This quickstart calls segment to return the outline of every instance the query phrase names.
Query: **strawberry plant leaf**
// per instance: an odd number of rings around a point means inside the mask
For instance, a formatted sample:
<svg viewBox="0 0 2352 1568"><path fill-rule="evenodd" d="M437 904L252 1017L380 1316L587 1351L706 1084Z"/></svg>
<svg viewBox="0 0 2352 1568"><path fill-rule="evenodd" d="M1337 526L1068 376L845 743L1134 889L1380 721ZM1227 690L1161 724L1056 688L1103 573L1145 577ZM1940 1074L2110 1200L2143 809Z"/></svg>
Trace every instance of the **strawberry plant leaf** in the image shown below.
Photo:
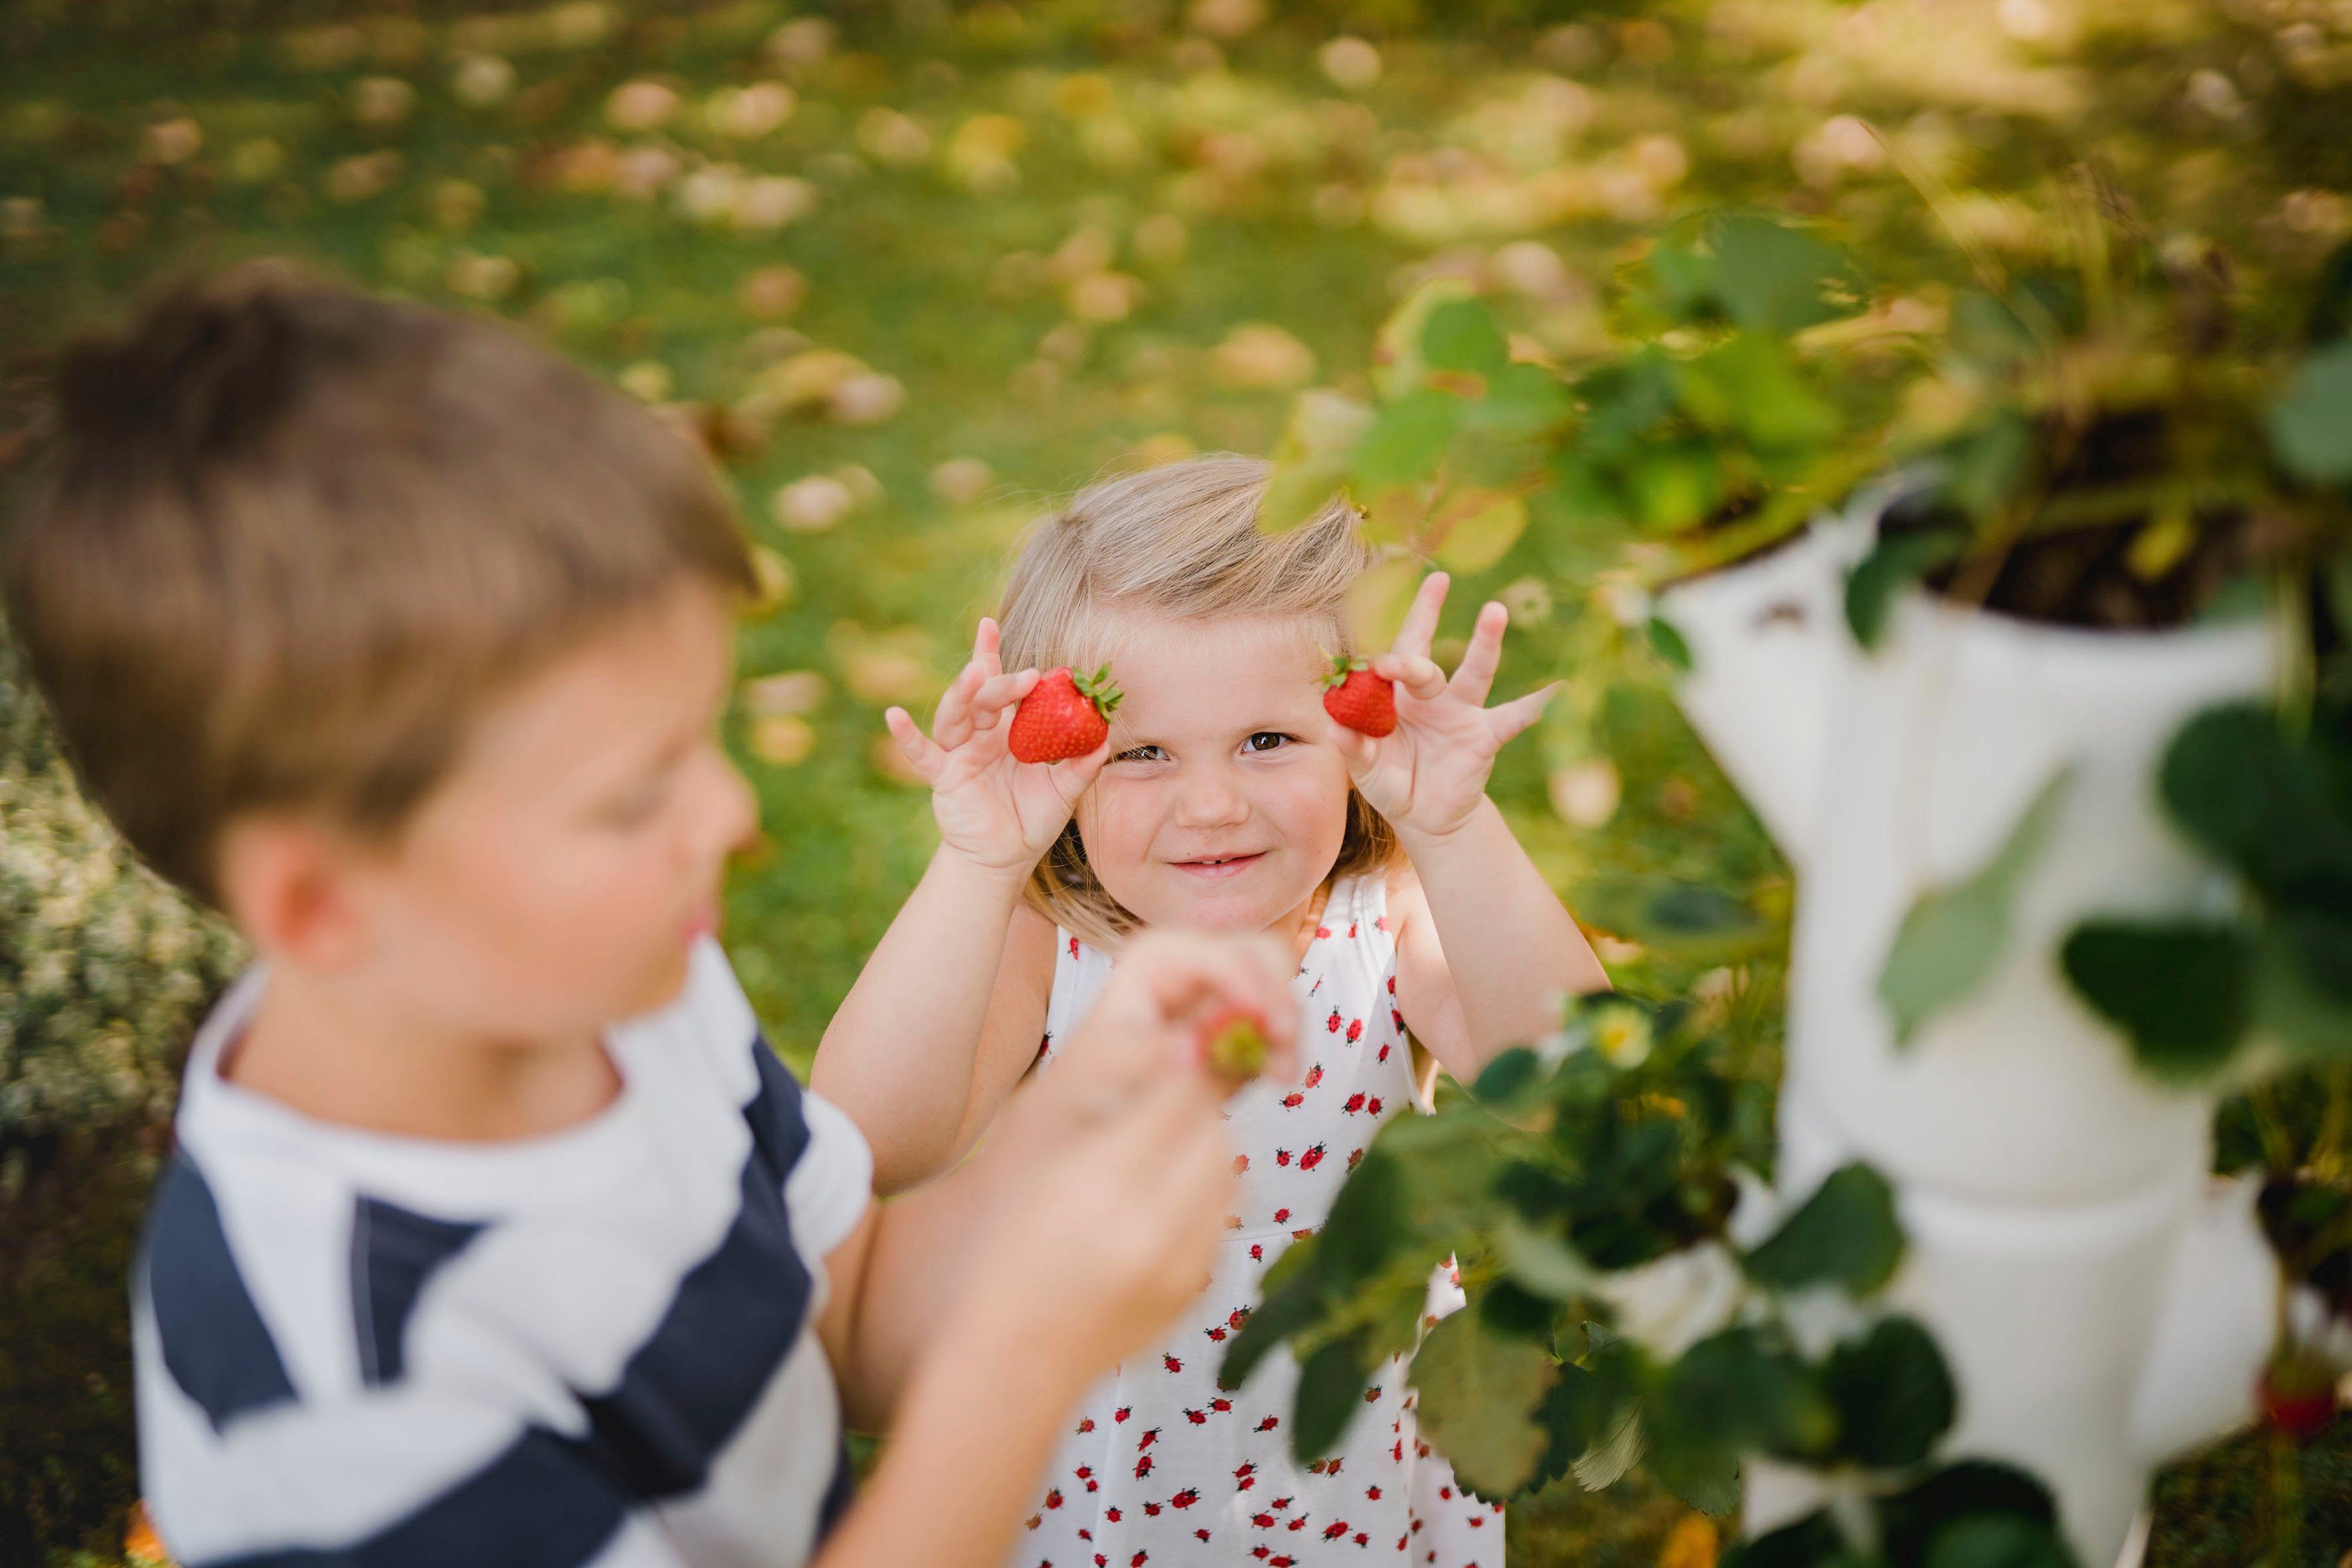
<svg viewBox="0 0 2352 1568"><path fill-rule="evenodd" d="M1507 342L1486 304L1474 297L1444 300L1432 308L1421 338L1425 363L1433 369L1470 373L1484 377L1495 375L1509 362Z"/></svg>
<svg viewBox="0 0 2352 1568"><path fill-rule="evenodd" d="M1435 388L1423 387L1408 393L1381 409L1357 446L1350 465L1351 479L1367 491L1424 482L1434 475L1468 405L1460 396Z"/></svg>
<svg viewBox="0 0 2352 1568"><path fill-rule="evenodd" d="M2339 483L2352 479L2352 342L2339 342L2314 352L2301 367L2289 389L2270 409L2268 426L2272 447L2283 466L2300 478L2318 483Z"/></svg>
<svg viewBox="0 0 2352 1568"><path fill-rule="evenodd" d="M1897 1045L1906 1044L1929 1017L1973 996L1992 975L2008 945L2010 910L2018 886L2048 837L2073 773L2070 768L2051 780L2025 810L2002 845L1978 872L1960 882L1923 894L1906 914L1879 975L1878 992L1894 1022Z"/></svg>
<svg viewBox="0 0 2352 1568"><path fill-rule="evenodd" d="M2159 791L2169 813L2196 840L2246 877L2265 897L2277 901L2352 905L2352 828L2330 807L2325 784L2309 752L2291 742L2273 712L2253 704L2231 704L2210 710L2190 720L2168 747L2159 773Z"/></svg>
<svg viewBox="0 0 2352 1568"><path fill-rule="evenodd" d="M1969 1517L2010 1516L2048 1527L2055 1525L2055 1506L2047 1489L2028 1473L1999 1462L1971 1459L1950 1464L1879 1503L1883 1553L1889 1563L1917 1563L1926 1557L1929 1544L1952 1523Z"/></svg>
<svg viewBox="0 0 2352 1568"><path fill-rule="evenodd" d="M1815 1512L1765 1534L1739 1543L1721 1559L1721 1568L1862 1568L1868 1560L1858 1557L1846 1543L1844 1535L1824 1510Z"/></svg>
<svg viewBox="0 0 2352 1568"><path fill-rule="evenodd" d="M1905 1242L1889 1183L1874 1168L1857 1162L1836 1170L1772 1235L1742 1259L1744 1269L1756 1283L1784 1291L1833 1284L1857 1296L1871 1293L1887 1282L1901 1261Z"/></svg>
<svg viewBox="0 0 2352 1568"><path fill-rule="evenodd" d="M2053 1526L2013 1517L1974 1517L1958 1521L1937 1536L1925 1555L1922 1568L2077 1568L2076 1557Z"/></svg>
<svg viewBox="0 0 2352 1568"><path fill-rule="evenodd" d="M1735 322L1752 331L1784 335L1852 313L1866 286L1853 258L1811 231L1752 213L1728 213L1708 225L1708 239L1714 254L1713 289Z"/></svg>
<svg viewBox="0 0 2352 1568"><path fill-rule="evenodd" d="M1968 536L1956 531L1940 530L1884 537L1849 575L1844 593L1844 614L1857 645L1874 649L1880 641L1899 595L1929 571L1956 560L1968 549Z"/></svg>
<svg viewBox="0 0 2352 1568"><path fill-rule="evenodd" d="M1307 1357L1300 1367L1290 1442L1294 1458L1303 1466L1327 1456L1340 1441L1357 1412L1364 1407L1363 1394L1369 1374L1359 1342L1351 1336L1328 1342Z"/></svg>
<svg viewBox="0 0 2352 1568"><path fill-rule="evenodd" d="M1316 390L1303 394L1294 404L1288 423L1272 455L1275 467L1260 506L1258 527L1263 533L1282 534L1305 524L1319 514L1344 485L1359 444L1375 421L1372 409L1333 392Z"/></svg>
<svg viewBox="0 0 2352 1568"><path fill-rule="evenodd" d="M2140 1066L2160 1079L2193 1080L2211 1073L2231 1054L2251 1025L2256 954L2253 942L2240 927L2188 921L2168 922L2098 919L2074 928L2062 947L2061 966L2077 994L2126 1036Z"/></svg>
<svg viewBox="0 0 2352 1568"><path fill-rule="evenodd" d="M1462 1483L1484 1499L1507 1498L1531 1478L1548 1446L1548 1435L1533 1417L1558 1370L1549 1354L1535 1341L1495 1330L1476 1310L1464 1310L1440 1321L1423 1342L1411 1369L1424 1434L1449 1457Z"/></svg>
<svg viewBox="0 0 2352 1568"><path fill-rule="evenodd" d="M1954 1420L1957 1394L1947 1363L1927 1331L1909 1316L1892 1316L1881 1321L1864 1336L1841 1343L1830 1355L1822 1373L1823 1385L1838 1414L1838 1455L1869 1468L1900 1468L1921 1463Z"/></svg>
<svg viewBox="0 0 2352 1568"><path fill-rule="evenodd" d="M1444 532L1434 552L1437 561L1450 571L1465 574L1486 571L1499 563L1522 535L1528 521L1527 506L1521 497L1486 492L1464 499L1455 516L1444 521Z"/></svg>

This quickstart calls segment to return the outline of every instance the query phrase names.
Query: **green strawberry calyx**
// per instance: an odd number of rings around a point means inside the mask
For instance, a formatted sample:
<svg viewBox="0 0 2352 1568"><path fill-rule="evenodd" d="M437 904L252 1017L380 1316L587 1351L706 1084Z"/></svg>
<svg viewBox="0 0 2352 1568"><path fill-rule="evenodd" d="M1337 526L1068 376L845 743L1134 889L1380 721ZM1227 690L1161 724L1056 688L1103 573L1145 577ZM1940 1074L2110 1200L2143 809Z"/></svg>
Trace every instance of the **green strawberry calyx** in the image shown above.
<svg viewBox="0 0 2352 1568"><path fill-rule="evenodd" d="M1071 678L1074 688L1090 701L1102 718L1108 721L1122 700L1123 693L1110 679L1110 668L1107 663L1089 675L1072 670Z"/></svg>
<svg viewBox="0 0 2352 1568"><path fill-rule="evenodd" d="M1335 689L1345 684L1351 673L1370 670L1370 663L1368 659L1336 654L1332 658L1332 668L1323 679L1326 689Z"/></svg>

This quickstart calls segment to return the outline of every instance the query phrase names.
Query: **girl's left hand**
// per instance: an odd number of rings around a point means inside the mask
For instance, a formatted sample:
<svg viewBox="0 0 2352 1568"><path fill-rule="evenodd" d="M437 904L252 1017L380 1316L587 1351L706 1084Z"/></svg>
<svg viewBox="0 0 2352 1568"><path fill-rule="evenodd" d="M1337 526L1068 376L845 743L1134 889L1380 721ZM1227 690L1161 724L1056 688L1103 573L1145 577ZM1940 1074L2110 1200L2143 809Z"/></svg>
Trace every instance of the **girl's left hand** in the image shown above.
<svg viewBox="0 0 2352 1568"><path fill-rule="evenodd" d="M1556 683L1492 709L1484 706L1498 667L1507 612L1498 601L1482 606L1465 655L1450 681L1428 655L1450 582L1446 574L1436 571L1424 579L1390 651L1370 661L1373 672L1394 682L1398 728L1378 740L1333 721L1334 742L1362 795L1406 838L1444 838L1467 823L1482 802L1495 756L1503 745L1533 725L1558 688Z"/></svg>

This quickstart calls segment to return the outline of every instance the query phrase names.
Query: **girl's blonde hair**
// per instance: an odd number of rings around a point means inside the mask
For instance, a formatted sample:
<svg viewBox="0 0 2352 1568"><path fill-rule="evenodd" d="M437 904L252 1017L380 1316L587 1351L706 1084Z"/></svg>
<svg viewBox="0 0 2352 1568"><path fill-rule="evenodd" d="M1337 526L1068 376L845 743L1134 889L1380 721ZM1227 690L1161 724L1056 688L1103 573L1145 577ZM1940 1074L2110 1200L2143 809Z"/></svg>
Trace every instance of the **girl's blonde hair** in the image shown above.
<svg viewBox="0 0 2352 1568"><path fill-rule="evenodd" d="M1003 661L1006 669L1095 667L1120 615L1139 611L1185 618L1258 616L1306 618L1334 653L1349 653L1344 601L1370 558L1352 507L1339 498L1302 527L1277 536L1259 532L1255 521L1272 468L1268 461L1242 456L1213 455L1158 467L1090 488L1034 528L1013 563L1001 613ZM1087 864L1075 818L1034 869L1025 893L1033 908L1097 946L1110 944L1140 923L1103 888ZM1399 852L1391 826L1351 786L1346 828L1334 875L1384 868Z"/></svg>

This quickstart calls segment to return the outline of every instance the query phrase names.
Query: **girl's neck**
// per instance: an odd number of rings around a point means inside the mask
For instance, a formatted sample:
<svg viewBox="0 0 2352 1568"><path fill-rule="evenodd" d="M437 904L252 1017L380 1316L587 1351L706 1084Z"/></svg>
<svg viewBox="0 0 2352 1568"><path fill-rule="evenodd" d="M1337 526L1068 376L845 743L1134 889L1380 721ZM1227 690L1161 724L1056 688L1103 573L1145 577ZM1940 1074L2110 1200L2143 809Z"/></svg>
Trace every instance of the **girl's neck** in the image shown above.
<svg viewBox="0 0 2352 1568"><path fill-rule="evenodd" d="M1330 893L1332 879L1327 876L1296 909L1269 928L1271 933L1286 937L1293 963L1302 962L1319 925Z"/></svg>

